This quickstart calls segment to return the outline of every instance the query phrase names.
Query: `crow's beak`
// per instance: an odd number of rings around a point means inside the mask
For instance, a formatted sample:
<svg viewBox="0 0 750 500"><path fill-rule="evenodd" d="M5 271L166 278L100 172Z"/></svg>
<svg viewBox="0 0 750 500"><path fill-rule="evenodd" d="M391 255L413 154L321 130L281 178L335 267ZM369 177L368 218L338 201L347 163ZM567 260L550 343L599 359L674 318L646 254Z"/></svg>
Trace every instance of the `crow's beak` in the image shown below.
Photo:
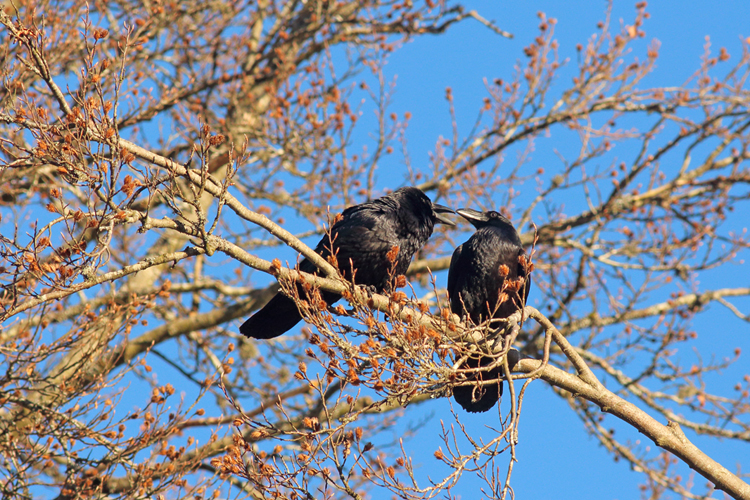
<svg viewBox="0 0 750 500"><path fill-rule="evenodd" d="M481 223L489 221L489 219L484 212L479 211L467 208L461 208L456 211L456 213L464 218L468 221L473 225L476 226L477 223Z"/></svg>
<svg viewBox="0 0 750 500"><path fill-rule="evenodd" d="M452 220L445 216L440 214L445 213L455 214L455 211L445 206L439 205L433 203L432 206L435 217L437 222L448 225L453 226L457 225Z"/></svg>

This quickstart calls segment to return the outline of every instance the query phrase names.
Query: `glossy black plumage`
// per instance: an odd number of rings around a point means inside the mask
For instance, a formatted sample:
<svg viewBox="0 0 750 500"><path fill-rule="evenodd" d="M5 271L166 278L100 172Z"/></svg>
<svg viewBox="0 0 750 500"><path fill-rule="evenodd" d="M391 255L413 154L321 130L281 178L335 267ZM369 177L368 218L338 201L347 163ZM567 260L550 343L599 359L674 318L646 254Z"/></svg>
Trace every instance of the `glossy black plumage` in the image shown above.
<svg viewBox="0 0 750 500"><path fill-rule="evenodd" d="M426 242L432 234L435 223L455 224L441 213L455 213L448 208L433 204L422 191L414 187L404 187L380 198L347 208L340 219L332 226L330 239L326 234L316 247L314 251L328 258L332 246L342 275L351 282L353 275L355 284L372 287L379 292L388 290L391 265L386 255L396 245L399 249L395 263L394 275L400 275L406 272L413 256ZM296 325L303 318L292 299L280 292L266 305L247 320L239 329L243 335L259 339L269 339L281 335ZM318 269L305 258L298 267L302 272L315 273ZM340 298L338 294L321 291L321 296L330 306ZM300 287L301 296L305 296Z"/></svg>
<svg viewBox="0 0 750 500"><path fill-rule="evenodd" d="M478 324L490 318L506 318L518 310L521 296L525 304L530 288L530 280L525 267L519 260L519 256L526 255L517 232L509 220L497 212L480 212L469 209L460 209L456 212L476 226L476 232L454 251L450 265L448 280L448 290L452 312L463 317L469 317L474 324ZM492 408L502 395L502 383L499 379L503 371L500 367L487 372L480 372L475 379L482 380L499 380L496 385L453 387L453 398L468 412L484 412ZM479 358L470 358L461 368L475 368L489 364L494 360L487 356ZM517 281L519 277L523 278L523 287L517 293L508 288L503 291L504 284Z"/></svg>

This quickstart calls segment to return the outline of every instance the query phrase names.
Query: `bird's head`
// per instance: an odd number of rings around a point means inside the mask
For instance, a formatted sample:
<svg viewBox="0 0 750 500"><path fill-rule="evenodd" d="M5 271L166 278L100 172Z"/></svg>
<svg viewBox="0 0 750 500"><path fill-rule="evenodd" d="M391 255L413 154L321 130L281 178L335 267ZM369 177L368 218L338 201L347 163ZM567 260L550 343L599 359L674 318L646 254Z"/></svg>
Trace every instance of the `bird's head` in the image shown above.
<svg viewBox="0 0 750 500"><path fill-rule="evenodd" d="M454 221L442 214L455 214L455 211L447 207L431 202L428 196L424 194L421 190L415 187L404 187L395 191L393 194L400 202L402 206L410 206L412 210L416 209L425 215L429 214L434 223L440 223L452 226L456 225Z"/></svg>
<svg viewBox="0 0 750 500"><path fill-rule="evenodd" d="M512 228L514 227L509 219L498 212L492 211L483 212L467 208L461 208L455 212L460 215L472 224L475 228L479 229L483 227L491 226L500 227L505 227L509 226Z"/></svg>

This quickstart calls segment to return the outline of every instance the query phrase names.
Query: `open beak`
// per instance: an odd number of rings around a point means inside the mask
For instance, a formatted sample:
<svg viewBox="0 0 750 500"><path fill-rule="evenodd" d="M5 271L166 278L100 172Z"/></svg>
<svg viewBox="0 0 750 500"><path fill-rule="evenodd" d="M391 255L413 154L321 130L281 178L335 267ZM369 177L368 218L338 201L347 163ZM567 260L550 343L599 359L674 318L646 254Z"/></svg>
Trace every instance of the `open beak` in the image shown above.
<svg viewBox="0 0 750 500"><path fill-rule="evenodd" d="M432 206L437 222L448 225L453 226L457 225L452 220L441 214L446 213L455 214L454 210L444 206L435 204L433 202Z"/></svg>
<svg viewBox="0 0 750 500"><path fill-rule="evenodd" d="M489 221L489 219L483 212L467 208L461 208L456 211L456 213L464 218L475 226L477 225L475 224Z"/></svg>

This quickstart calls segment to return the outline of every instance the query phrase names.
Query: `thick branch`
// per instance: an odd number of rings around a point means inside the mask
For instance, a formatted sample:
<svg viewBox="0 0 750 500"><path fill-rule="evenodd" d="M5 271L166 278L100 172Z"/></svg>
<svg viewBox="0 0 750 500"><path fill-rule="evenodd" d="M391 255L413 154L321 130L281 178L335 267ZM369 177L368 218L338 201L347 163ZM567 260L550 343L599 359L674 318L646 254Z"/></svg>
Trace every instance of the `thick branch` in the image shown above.
<svg viewBox="0 0 750 500"><path fill-rule="evenodd" d="M639 408L616 395L602 386L592 387L579 378L555 367L548 365L541 371L541 378L554 386L564 389L597 405L605 412L612 414L636 428L660 447L674 454L704 477L711 481L717 488L724 491L735 499L750 500L750 486L710 457L689 441L677 423L673 422L663 425ZM514 371L519 372L530 373L540 368L541 360L523 359L515 366Z"/></svg>

